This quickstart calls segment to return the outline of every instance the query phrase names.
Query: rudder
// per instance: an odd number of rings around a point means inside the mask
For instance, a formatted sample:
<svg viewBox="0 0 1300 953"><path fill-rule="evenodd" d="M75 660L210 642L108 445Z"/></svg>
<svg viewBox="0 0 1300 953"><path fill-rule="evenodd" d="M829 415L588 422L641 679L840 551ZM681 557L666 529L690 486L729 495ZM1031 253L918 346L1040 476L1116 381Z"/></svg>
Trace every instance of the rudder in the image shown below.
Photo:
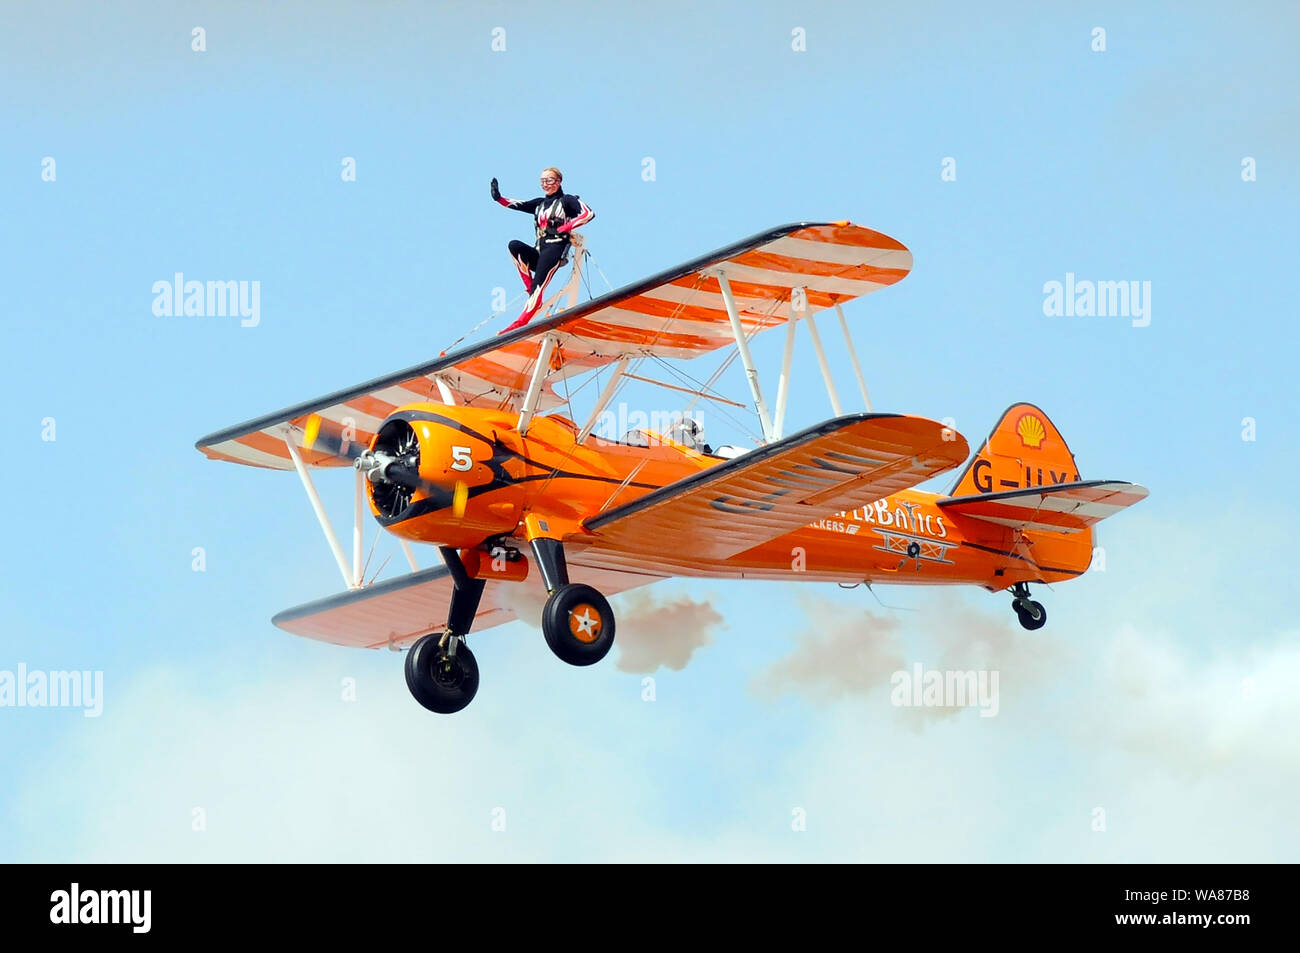
<svg viewBox="0 0 1300 953"><path fill-rule="evenodd" d="M1017 403L1006 410L986 440L979 448L950 491L950 497L1002 492L1080 481L1074 457L1057 428L1040 408L1028 403Z"/></svg>

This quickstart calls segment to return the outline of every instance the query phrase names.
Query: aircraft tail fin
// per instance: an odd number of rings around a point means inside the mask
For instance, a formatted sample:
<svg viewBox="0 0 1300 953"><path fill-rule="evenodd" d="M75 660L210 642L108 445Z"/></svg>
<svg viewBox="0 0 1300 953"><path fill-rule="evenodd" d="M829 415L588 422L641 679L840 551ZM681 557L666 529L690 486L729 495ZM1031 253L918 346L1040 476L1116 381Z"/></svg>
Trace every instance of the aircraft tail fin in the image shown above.
<svg viewBox="0 0 1300 953"><path fill-rule="evenodd" d="M1080 482L1080 478L1073 454L1055 426L1042 410L1030 403L1018 403L1007 409L948 494L954 498L1029 489L1036 487Z"/></svg>
<svg viewBox="0 0 1300 953"><path fill-rule="evenodd" d="M1074 534L1090 530L1095 523L1147 497L1147 488L1124 481L1102 480L1081 481L1074 458L1059 431L1043 411L1030 403L1017 403L1008 409L972 458L948 495L938 505L955 514L1009 527L1020 533L1029 531Z"/></svg>

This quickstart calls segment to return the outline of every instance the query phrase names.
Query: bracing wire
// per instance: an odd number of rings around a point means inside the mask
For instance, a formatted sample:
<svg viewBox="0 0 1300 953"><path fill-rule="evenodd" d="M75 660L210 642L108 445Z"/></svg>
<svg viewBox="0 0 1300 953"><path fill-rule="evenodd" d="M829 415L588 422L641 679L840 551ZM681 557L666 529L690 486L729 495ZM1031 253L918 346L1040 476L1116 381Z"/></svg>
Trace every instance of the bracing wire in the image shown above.
<svg viewBox="0 0 1300 953"><path fill-rule="evenodd" d="M500 311L494 311L486 318L481 321L442 350L439 356L444 356L465 340L473 335L490 322L508 313L514 304L524 298L527 293L521 292L513 298L506 302L505 308Z"/></svg>

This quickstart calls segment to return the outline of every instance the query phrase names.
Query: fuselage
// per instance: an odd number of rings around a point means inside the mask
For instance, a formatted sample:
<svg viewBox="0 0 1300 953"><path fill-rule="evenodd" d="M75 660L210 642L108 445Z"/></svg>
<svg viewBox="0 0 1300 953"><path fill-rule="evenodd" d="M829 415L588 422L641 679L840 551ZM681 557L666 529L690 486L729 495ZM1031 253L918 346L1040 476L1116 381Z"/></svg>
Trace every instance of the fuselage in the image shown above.
<svg viewBox="0 0 1300 953"><path fill-rule="evenodd" d="M606 550L582 526L583 520L725 461L654 434L645 434L644 446L590 438L577 444L578 427L558 415L534 418L525 436L518 432L518 415L513 412L423 403L403 408L392 416L405 421L420 438L420 474L435 490L416 493L405 510L386 516L371 498L372 511L392 533L409 539L468 549L486 543L521 543L529 526L544 524L548 533L564 538L569 560L575 564L664 575L907 584L973 584L999 590L1020 581L1069 579L1085 571L1092 557L1092 533L1022 533L982 520L959 516L939 505L940 495L911 488L850 511L828 514L795 531L723 560L678 551L664 552L648 539L645 549L654 556ZM467 496L462 514L457 516L451 503L458 482Z"/></svg>

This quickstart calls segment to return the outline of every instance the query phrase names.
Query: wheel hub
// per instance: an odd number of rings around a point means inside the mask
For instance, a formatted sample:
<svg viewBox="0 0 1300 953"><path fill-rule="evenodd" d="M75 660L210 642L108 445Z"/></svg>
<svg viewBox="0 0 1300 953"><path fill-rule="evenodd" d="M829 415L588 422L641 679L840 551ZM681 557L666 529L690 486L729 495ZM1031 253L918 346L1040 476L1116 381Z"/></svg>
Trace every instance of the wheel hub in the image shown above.
<svg viewBox="0 0 1300 953"><path fill-rule="evenodd" d="M582 642L588 644L596 642L600 636L602 628L602 622L599 612L589 604L584 602L575 606L569 613L569 628L573 637Z"/></svg>
<svg viewBox="0 0 1300 953"><path fill-rule="evenodd" d="M436 658L432 666L432 674L435 681L442 687L453 689L458 688L464 679L464 668L454 657L443 655Z"/></svg>

